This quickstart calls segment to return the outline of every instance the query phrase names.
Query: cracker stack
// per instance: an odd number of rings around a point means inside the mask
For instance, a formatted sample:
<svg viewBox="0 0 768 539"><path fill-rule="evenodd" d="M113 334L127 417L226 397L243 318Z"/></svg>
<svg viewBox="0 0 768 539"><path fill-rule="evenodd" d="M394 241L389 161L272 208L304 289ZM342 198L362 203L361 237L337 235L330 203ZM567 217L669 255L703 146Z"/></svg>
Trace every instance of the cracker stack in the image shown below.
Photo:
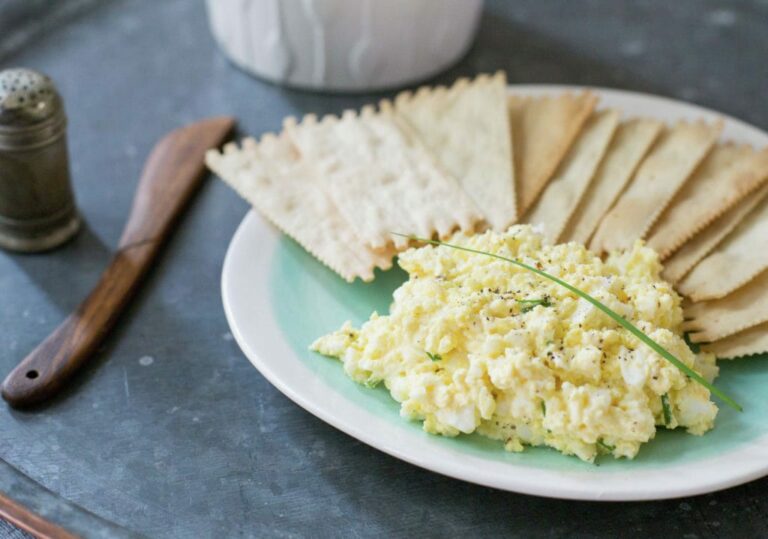
<svg viewBox="0 0 768 539"><path fill-rule="evenodd" d="M282 132L208 151L207 165L272 223L346 280L373 280L375 268L389 269L396 254L411 245L405 235L445 238L457 230L472 232L490 228L501 231L517 221L538 224L551 242L579 241L599 253L630 247L637 238L645 239L665 263L663 274L685 297L686 329L692 341L724 358L768 351L768 150L718 142L723 123L681 122L666 126L657 119L639 118L621 119L618 111L597 108L598 98L590 92L532 97L508 93L504 73L459 80L451 87L424 87L340 116L287 118Z"/></svg>
<svg viewBox="0 0 768 539"><path fill-rule="evenodd" d="M313 255L348 281L373 279L373 268L388 269L395 254L409 246L408 239L395 233L425 237L446 237L458 230L472 231L486 225L502 231L517 220L511 137L507 115L507 86L503 72L493 76L481 75L473 80L461 79L449 88L423 88L414 93L402 93L392 102L382 101L377 109L368 105L359 112L347 111L340 116L288 118L280 135L267 135L258 143L248 138L240 147L229 145L221 152L212 149L207 156L207 165L287 235L291 236Z"/></svg>

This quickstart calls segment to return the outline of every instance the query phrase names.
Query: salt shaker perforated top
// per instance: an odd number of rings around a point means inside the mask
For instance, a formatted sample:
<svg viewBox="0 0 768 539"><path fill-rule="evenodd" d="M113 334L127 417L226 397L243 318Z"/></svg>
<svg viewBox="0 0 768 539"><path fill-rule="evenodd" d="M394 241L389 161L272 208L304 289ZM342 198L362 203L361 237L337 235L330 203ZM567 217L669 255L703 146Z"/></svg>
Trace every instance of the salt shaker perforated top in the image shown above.
<svg viewBox="0 0 768 539"><path fill-rule="evenodd" d="M50 249L66 241L76 233L80 224L71 187L66 139L66 119L62 100L50 78L31 69L13 68L0 72L0 247L16 251L33 252Z"/></svg>

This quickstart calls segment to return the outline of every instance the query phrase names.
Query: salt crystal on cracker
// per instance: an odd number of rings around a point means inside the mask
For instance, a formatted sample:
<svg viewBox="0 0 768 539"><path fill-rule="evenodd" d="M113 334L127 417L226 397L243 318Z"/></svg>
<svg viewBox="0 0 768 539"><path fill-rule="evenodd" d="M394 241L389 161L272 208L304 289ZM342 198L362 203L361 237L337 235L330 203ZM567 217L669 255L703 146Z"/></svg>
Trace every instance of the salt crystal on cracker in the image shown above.
<svg viewBox="0 0 768 539"><path fill-rule="evenodd" d="M393 244L398 249L407 248L408 238L394 236L392 232L431 237L435 232L445 238L456 229L471 230L483 216L455 179L443 171L415 133L387 107L378 112L368 105L358 114L349 110L340 117L328 116L319 121L309 114L300 124L290 117L285 123L285 131L317 173L324 190L328 193L343 216L365 243L375 249L384 249Z"/></svg>
<svg viewBox="0 0 768 539"><path fill-rule="evenodd" d="M539 198L526 216L525 221L534 225L541 225L544 235L553 243L557 242L570 218L576 209L593 176L602 158L617 127L619 114L614 110L604 110L593 113L587 121L552 178Z"/></svg>
<svg viewBox="0 0 768 539"><path fill-rule="evenodd" d="M702 301L721 298L749 282L768 267L768 204L764 199L723 241L714 251L696 265L691 271L677 286L678 291L696 301Z"/></svg>
<svg viewBox="0 0 768 539"><path fill-rule="evenodd" d="M568 94L534 98L513 94L508 97L509 120L512 136L517 192L518 214L523 215L537 199L581 129L584 123L593 111L598 100L597 96L588 91L577 95Z"/></svg>
<svg viewBox="0 0 768 539"><path fill-rule="evenodd" d="M477 205L492 228L498 231L504 230L517 219L511 137L507 112L507 87L505 73L499 72L492 76L481 75L473 80L460 79L450 87L421 88L415 93L403 92L394 99L394 110L411 126L447 172L453 176Z"/></svg>
<svg viewBox="0 0 768 539"><path fill-rule="evenodd" d="M612 209L603 219L589 247L597 252L606 252L618 249L627 249L639 238L643 238L662 212L712 147L722 128L722 121L714 124L680 122L664 132L639 167L629 186Z"/></svg>
<svg viewBox="0 0 768 539"><path fill-rule="evenodd" d="M765 271L744 286L719 299L694 303L686 306L684 312L686 320L683 325L683 330L689 332L689 337L692 342L710 342L724 338L764 322L768 322L768 271Z"/></svg>
<svg viewBox="0 0 768 539"><path fill-rule="evenodd" d="M286 234L295 240L314 256L349 282L358 277L365 281L372 281L374 267L388 269L392 264L393 252L377 252L367 247L343 218L328 196L321 190L313 172L290 141L284 136L265 135L258 144L254 139L244 139L241 148L232 143L225 145L223 153L211 149L206 155L206 164L265 217Z"/></svg>
<svg viewBox="0 0 768 539"><path fill-rule="evenodd" d="M562 236L560 241L576 241L586 245L594 233L600 221L620 195L661 130L662 123L645 117L623 121L619 126L588 188Z"/></svg>
<svg viewBox="0 0 768 539"><path fill-rule="evenodd" d="M654 226L646 243L658 252L662 260L666 258L702 229L768 180L768 150L758 151L747 145L723 144L715 146L698 168L692 177L675 196L673 200Z"/></svg>
<svg viewBox="0 0 768 539"><path fill-rule="evenodd" d="M764 323L728 337L702 346L702 350L713 353L720 359L730 359L764 353L768 352L768 323Z"/></svg>
<svg viewBox="0 0 768 539"><path fill-rule="evenodd" d="M664 268L662 272L662 277L669 282L676 283L686 276L695 265L712 251L730 232L734 230L755 207L768 196L768 185L761 188L755 193L749 195L697 234L664 262Z"/></svg>

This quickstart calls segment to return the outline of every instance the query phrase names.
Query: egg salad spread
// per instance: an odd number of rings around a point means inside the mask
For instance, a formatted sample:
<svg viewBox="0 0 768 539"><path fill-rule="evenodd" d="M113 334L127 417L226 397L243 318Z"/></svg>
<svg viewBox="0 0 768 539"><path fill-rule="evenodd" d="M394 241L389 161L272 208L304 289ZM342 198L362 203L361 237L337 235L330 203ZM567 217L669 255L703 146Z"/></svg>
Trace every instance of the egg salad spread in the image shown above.
<svg viewBox="0 0 768 539"><path fill-rule="evenodd" d="M449 436L475 432L502 441L508 451L522 451L526 445L544 445L591 462L598 454L609 453L616 457L634 458L641 444L654 438L657 426L668 428L683 427L697 436L712 428L717 411L706 388L692 380L592 304L554 282L502 260L436 245L409 249L398 257L400 266L409 274L409 280L397 289L388 315L373 314L358 330L348 322L339 330L316 340L311 349L342 361L346 373L355 381L372 387L382 382L401 406L401 416L423 422L424 431ZM618 313L709 381L717 375L714 354L694 354L683 339L681 299L670 285L659 277L661 266L655 252L638 241L630 251L613 253L604 261L578 243L550 245L530 226L517 224L504 233L456 234L451 243L519 260L568 282Z"/></svg>

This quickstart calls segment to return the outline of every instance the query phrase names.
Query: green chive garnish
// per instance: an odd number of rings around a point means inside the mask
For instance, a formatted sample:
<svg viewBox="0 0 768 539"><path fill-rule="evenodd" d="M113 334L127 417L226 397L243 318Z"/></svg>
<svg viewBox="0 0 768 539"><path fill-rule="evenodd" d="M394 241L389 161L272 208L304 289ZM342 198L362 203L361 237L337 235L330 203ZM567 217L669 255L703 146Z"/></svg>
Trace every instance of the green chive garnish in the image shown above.
<svg viewBox="0 0 768 539"><path fill-rule="evenodd" d="M431 239L396 233L392 234L413 240L434 245L440 245L463 251L486 256L508 262L552 281L591 303L631 333L658 354L670 362L690 378L696 381L737 411L743 411L742 407L731 398L701 376L623 317L588 294L558 278L534 267L519 261L496 254Z"/></svg>
<svg viewBox="0 0 768 539"><path fill-rule="evenodd" d="M546 404L544 400L540 400L540 405L543 416L546 416Z"/></svg>
<svg viewBox="0 0 768 539"><path fill-rule="evenodd" d="M440 354L435 353L431 353L427 351L426 350L426 354L433 362L442 360L442 358Z"/></svg>
<svg viewBox="0 0 768 539"><path fill-rule="evenodd" d="M672 414L668 396L666 393L661 396L661 401L663 410L663 414L664 424L668 426L672 421Z"/></svg>

